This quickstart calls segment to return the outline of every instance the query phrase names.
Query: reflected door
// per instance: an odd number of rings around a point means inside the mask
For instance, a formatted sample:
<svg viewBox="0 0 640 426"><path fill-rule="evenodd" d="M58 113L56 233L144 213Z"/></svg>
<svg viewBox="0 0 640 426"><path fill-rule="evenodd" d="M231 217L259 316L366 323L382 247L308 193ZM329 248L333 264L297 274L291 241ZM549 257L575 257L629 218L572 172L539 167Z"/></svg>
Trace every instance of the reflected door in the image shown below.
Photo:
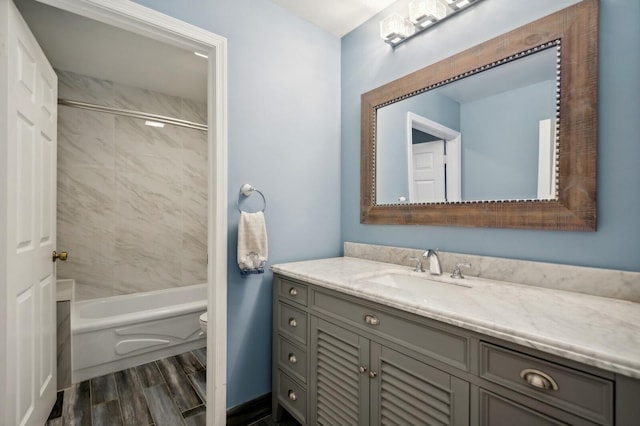
<svg viewBox="0 0 640 426"><path fill-rule="evenodd" d="M446 201L445 192L445 145L443 140L429 142L412 145L411 178L410 186L411 190L410 197L410 202L415 203L438 202L442 202Z"/></svg>

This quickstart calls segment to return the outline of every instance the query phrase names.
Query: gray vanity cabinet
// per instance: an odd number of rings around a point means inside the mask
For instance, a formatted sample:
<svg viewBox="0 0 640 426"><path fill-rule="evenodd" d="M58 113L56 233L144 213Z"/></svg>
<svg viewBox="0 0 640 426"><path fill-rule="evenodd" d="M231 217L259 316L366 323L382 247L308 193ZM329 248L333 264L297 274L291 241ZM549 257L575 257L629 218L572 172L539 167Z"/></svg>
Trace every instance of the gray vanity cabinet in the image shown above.
<svg viewBox="0 0 640 426"><path fill-rule="evenodd" d="M330 322L311 316L310 385L309 391L310 407L309 424L336 425L375 425L386 424L385 419L395 423L415 425L423 424L442 425L468 425L469 384L433 367Z"/></svg>
<svg viewBox="0 0 640 426"><path fill-rule="evenodd" d="M273 416L278 421L284 408L304 425L350 426L355 425L465 425L478 426L523 425L637 425L640 417L640 381L629 378L405 312L339 292L291 279L274 274L273 357ZM556 389L542 389L549 384L545 378L549 378Z"/></svg>

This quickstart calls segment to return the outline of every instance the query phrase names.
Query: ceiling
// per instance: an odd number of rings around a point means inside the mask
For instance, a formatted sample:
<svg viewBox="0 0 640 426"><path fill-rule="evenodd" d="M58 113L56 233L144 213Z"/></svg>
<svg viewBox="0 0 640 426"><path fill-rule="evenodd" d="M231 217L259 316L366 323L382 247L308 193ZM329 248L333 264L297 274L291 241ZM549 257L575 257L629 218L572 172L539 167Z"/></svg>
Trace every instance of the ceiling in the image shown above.
<svg viewBox="0 0 640 426"><path fill-rule="evenodd" d="M334 35L338 37L342 37L375 15L388 6L395 2L395 0L283 0L270 0L275 3L289 10L295 14Z"/></svg>
<svg viewBox="0 0 640 426"><path fill-rule="evenodd" d="M206 103L207 89L207 60L197 56L193 52L170 45L52 7L45 5L34 0L14 0L17 6L53 67L59 70L69 71L131 86L194 100Z"/></svg>
<svg viewBox="0 0 640 426"><path fill-rule="evenodd" d="M49 60L55 69L72 72L135 87L200 101L206 103L207 85L207 60L196 56L193 52L169 45L40 3L35 0L14 0L17 6ZM336 36L341 37L361 24L396 0L270 0L284 8Z"/></svg>

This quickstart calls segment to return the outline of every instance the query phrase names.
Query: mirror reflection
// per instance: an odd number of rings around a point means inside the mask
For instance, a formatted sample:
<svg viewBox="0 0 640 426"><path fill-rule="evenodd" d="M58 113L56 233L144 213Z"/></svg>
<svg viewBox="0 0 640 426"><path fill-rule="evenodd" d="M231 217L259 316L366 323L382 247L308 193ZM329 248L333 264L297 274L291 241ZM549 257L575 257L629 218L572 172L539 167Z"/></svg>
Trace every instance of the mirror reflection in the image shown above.
<svg viewBox="0 0 640 426"><path fill-rule="evenodd" d="M376 204L392 204L474 201L556 199L557 129L557 107L559 79L556 71L560 48L555 46L376 109Z"/></svg>

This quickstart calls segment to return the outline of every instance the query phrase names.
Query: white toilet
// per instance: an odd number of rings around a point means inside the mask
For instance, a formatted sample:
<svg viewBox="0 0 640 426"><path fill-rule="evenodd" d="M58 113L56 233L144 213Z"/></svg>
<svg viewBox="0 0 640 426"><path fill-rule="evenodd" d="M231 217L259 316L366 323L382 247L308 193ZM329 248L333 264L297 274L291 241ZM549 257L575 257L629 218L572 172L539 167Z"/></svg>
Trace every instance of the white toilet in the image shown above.
<svg viewBox="0 0 640 426"><path fill-rule="evenodd" d="M204 313L199 316L199 321L200 327L203 333L206 334L207 332L207 320L208 320L207 316L207 312Z"/></svg>

